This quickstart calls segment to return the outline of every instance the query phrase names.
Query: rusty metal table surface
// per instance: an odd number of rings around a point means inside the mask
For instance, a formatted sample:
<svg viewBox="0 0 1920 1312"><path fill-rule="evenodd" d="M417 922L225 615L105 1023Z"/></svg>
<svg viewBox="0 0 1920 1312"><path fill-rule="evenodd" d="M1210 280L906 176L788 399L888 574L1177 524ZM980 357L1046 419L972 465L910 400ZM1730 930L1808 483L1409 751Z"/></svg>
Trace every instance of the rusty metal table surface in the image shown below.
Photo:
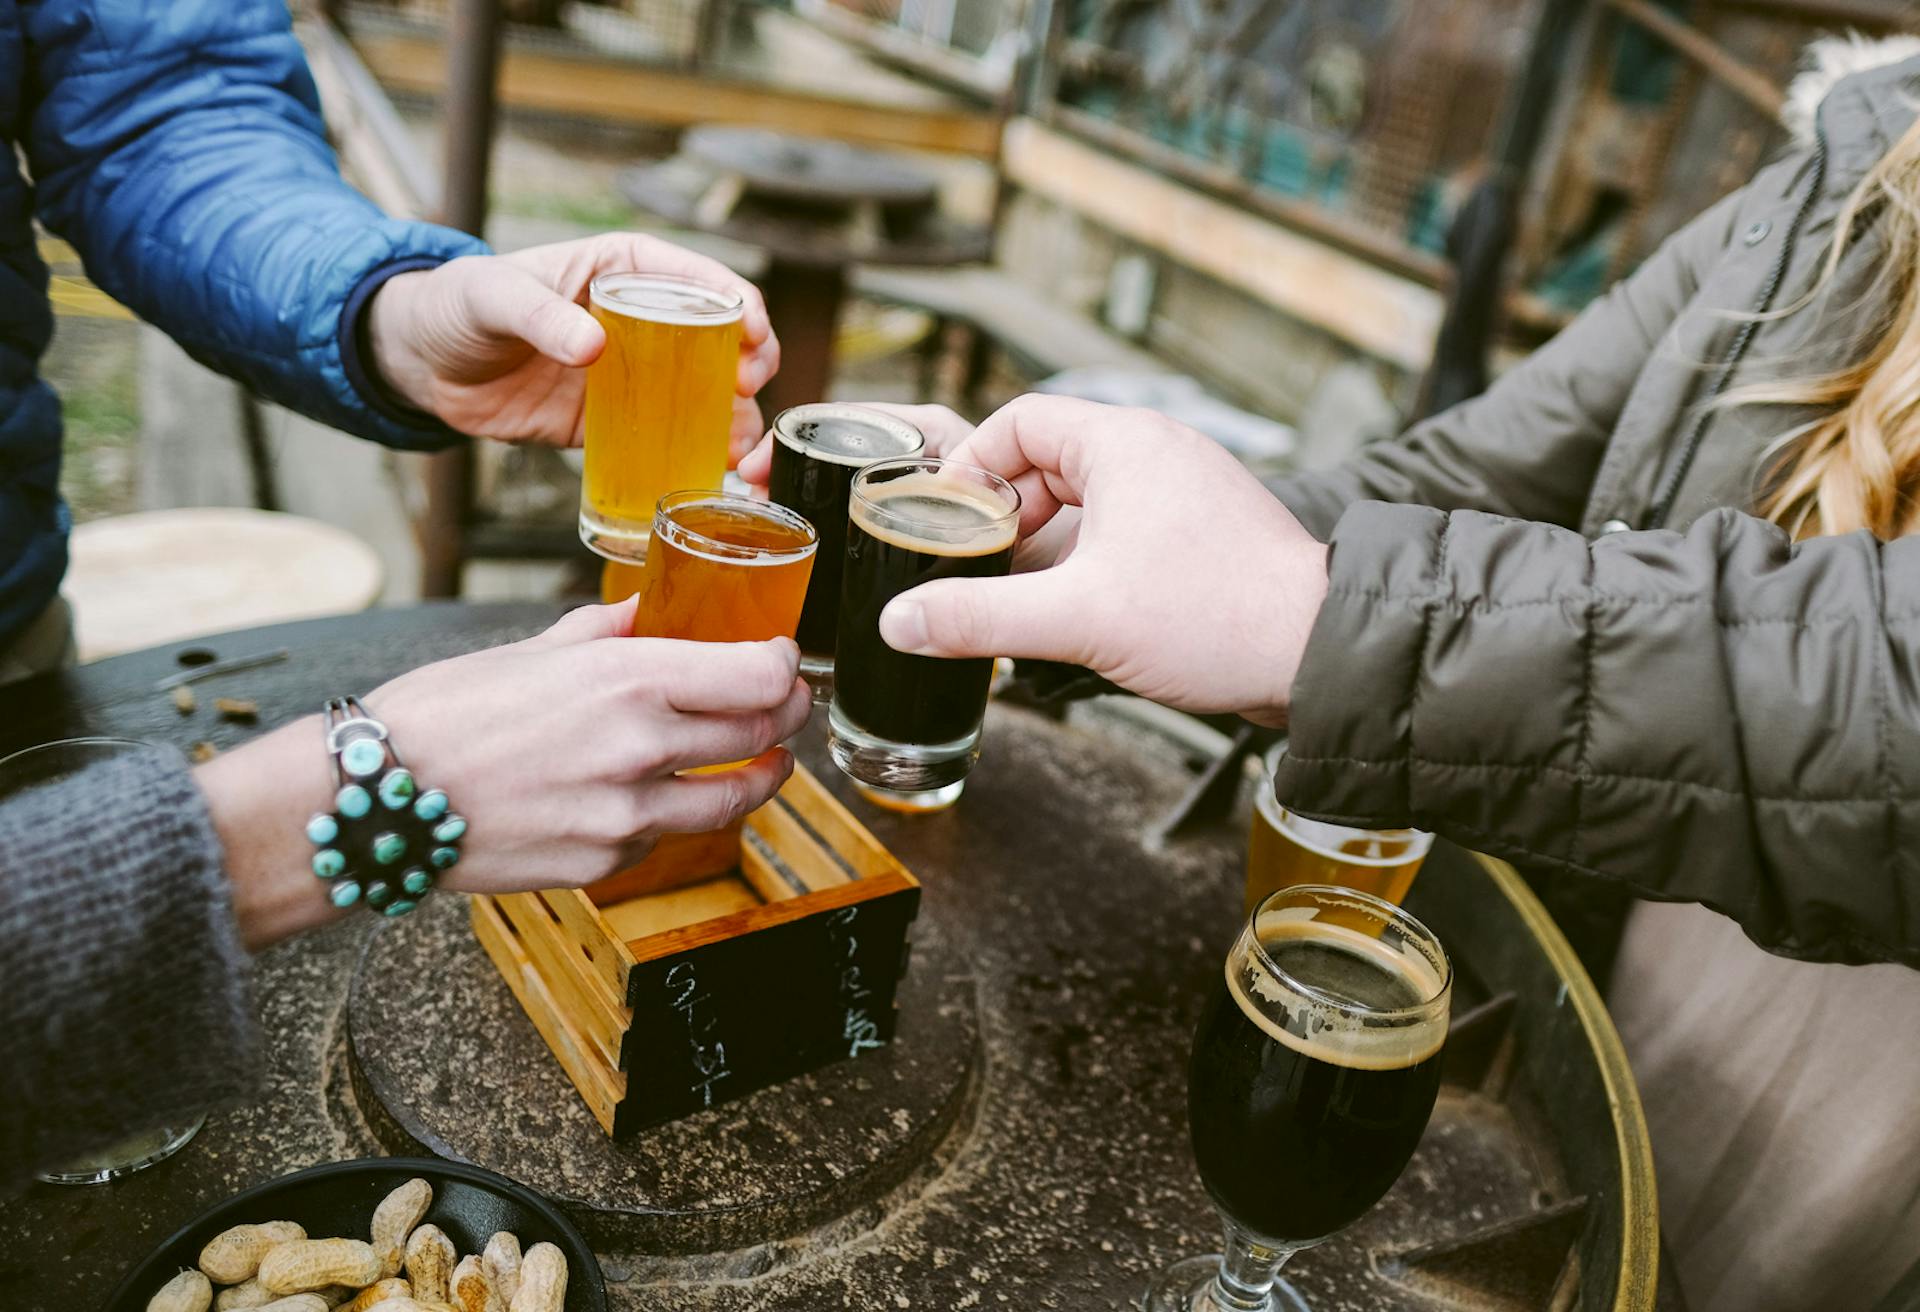
<svg viewBox="0 0 1920 1312"><path fill-rule="evenodd" d="M1185 1060L1191 1024L1238 922L1244 819L1155 851L1140 836L1190 782L1189 764L1135 740L1140 729L994 707L983 759L960 807L938 817L889 816L857 800L825 763L817 722L799 751L924 882L921 926L965 959L976 987L978 1091L927 1168L889 1186L886 1196L838 1221L735 1252L701 1255L601 1251L615 1308L1123 1308L1164 1264L1215 1245L1215 1221L1190 1159L1185 1126ZM171 1161L115 1185L77 1190L40 1186L0 1204L0 1308L92 1308L136 1259L192 1215L236 1190L317 1162L386 1152L346 1070L348 987L376 923L364 916L278 946L259 958L255 983L269 1074L254 1103L215 1111L196 1141ZM100 733L231 747L260 730L221 722L205 709L185 719L155 687L189 647L231 658L285 646L288 661L219 678L207 690L257 699L263 727L312 712L327 694L365 690L416 664L532 633L559 607L443 604L245 632L134 654L0 691L0 753L49 738ZM1416 1162L1382 1207L1352 1232L1298 1259L1295 1279L1318 1310L1439 1307L1380 1275L1380 1234L1418 1244L1540 1205L1540 1181L1505 1179L1500 1139L1499 1107L1449 1093ZM714 1152L810 1153L806 1107L770 1089L700 1116L762 1125L736 1141L699 1117L681 1124ZM509 998L496 1013L530 1066L500 1074L501 1099L571 1097ZM468 991L507 1000L454 915L440 910L437 933ZM1443 1156L1487 1157L1467 1181L1434 1167ZM858 1073L881 1052L841 1066Z"/></svg>

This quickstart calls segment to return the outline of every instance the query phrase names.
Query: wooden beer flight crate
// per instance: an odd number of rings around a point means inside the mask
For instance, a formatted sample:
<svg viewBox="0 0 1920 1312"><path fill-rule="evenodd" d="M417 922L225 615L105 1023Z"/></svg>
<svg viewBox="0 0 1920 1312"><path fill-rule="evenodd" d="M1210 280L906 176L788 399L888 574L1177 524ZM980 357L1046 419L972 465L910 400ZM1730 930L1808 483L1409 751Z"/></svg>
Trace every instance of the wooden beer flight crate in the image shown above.
<svg viewBox="0 0 1920 1312"><path fill-rule="evenodd" d="M753 1090L882 1045L894 1037L896 989L904 973L920 894L917 880L801 765L775 799L730 830L665 838L642 864L583 889L471 898L475 934L592 1112L610 1135L619 1136L737 1098Z"/></svg>

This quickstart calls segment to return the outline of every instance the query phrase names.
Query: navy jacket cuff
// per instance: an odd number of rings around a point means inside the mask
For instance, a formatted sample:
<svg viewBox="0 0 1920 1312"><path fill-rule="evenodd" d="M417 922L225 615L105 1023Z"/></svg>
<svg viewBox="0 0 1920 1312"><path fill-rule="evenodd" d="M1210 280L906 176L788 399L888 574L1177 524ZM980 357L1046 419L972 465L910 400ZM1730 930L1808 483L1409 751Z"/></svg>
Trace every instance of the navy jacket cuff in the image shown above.
<svg viewBox="0 0 1920 1312"><path fill-rule="evenodd" d="M347 296L340 318L339 351L346 379L369 408L387 422L412 430L418 435L416 445L427 448L446 447L463 436L435 416L410 405L381 376L373 360L367 311L376 292L389 280L401 273L436 268L447 261L443 256L404 256L374 267L358 281Z"/></svg>

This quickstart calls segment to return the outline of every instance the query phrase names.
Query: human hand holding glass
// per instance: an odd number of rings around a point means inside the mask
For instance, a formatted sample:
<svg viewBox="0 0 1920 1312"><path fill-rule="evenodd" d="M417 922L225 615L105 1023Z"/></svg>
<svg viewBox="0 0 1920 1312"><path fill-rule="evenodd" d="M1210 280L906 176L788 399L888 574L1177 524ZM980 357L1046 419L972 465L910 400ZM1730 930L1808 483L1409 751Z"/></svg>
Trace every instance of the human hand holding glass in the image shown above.
<svg viewBox="0 0 1920 1312"><path fill-rule="evenodd" d="M1199 1022L1189 1063L1189 1120L1194 1154L1203 1182L1225 1221L1226 1252L1176 1263L1152 1286L1141 1305L1145 1312L1302 1312L1305 1304L1277 1275L1287 1259L1351 1224L1381 1199L1403 1171L1427 1125L1438 1091L1451 993L1451 967L1438 940L1419 921L1382 899L1332 886L1300 885L1266 897L1243 927Z"/></svg>

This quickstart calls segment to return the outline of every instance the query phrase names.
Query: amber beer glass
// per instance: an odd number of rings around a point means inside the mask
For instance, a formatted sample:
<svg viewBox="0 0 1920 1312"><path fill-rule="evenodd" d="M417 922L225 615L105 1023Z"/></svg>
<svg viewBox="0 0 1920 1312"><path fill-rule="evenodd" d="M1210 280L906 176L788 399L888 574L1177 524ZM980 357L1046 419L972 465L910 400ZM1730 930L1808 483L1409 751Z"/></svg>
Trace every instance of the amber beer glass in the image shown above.
<svg viewBox="0 0 1920 1312"><path fill-rule="evenodd" d="M807 520L782 507L735 494L685 489L659 498L652 522L652 537L640 580L633 635L715 642L759 641L794 635L817 548L817 536Z"/></svg>
<svg viewBox="0 0 1920 1312"><path fill-rule="evenodd" d="M1293 813L1278 802L1272 785L1287 744L1282 740L1265 758L1256 795L1247 854L1245 908L1248 913L1269 893L1301 884L1330 884L1355 889L1398 905L1406 896L1433 842L1432 834L1412 829L1367 830L1311 820Z"/></svg>
<svg viewBox="0 0 1920 1312"><path fill-rule="evenodd" d="M796 636L802 654L800 670L814 691L816 704L827 702L831 695L852 483L859 471L876 462L918 455L924 446L923 434L913 425L879 411L845 403L816 403L789 408L775 418L771 430L774 441L768 487L771 499L801 514L815 526L821 540Z"/></svg>
<svg viewBox="0 0 1920 1312"><path fill-rule="evenodd" d="M933 810L955 801L978 754L982 723L994 670L993 658L946 659L901 653L888 646L879 633L880 614L894 596L934 579L997 577L1010 572L1020 503L1018 493L1004 478L964 464L925 457L875 463L853 480L835 659L834 689L829 714L829 747L835 761L875 802L903 810Z"/></svg>
<svg viewBox="0 0 1920 1312"><path fill-rule="evenodd" d="M591 312L607 333L606 349L587 372L584 408L585 462L579 529L583 542L604 556L639 561L645 554L655 505L663 495L681 488L719 488L724 476L737 368L743 302L737 294L669 275L618 273L597 277L590 286Z"/></svg>

